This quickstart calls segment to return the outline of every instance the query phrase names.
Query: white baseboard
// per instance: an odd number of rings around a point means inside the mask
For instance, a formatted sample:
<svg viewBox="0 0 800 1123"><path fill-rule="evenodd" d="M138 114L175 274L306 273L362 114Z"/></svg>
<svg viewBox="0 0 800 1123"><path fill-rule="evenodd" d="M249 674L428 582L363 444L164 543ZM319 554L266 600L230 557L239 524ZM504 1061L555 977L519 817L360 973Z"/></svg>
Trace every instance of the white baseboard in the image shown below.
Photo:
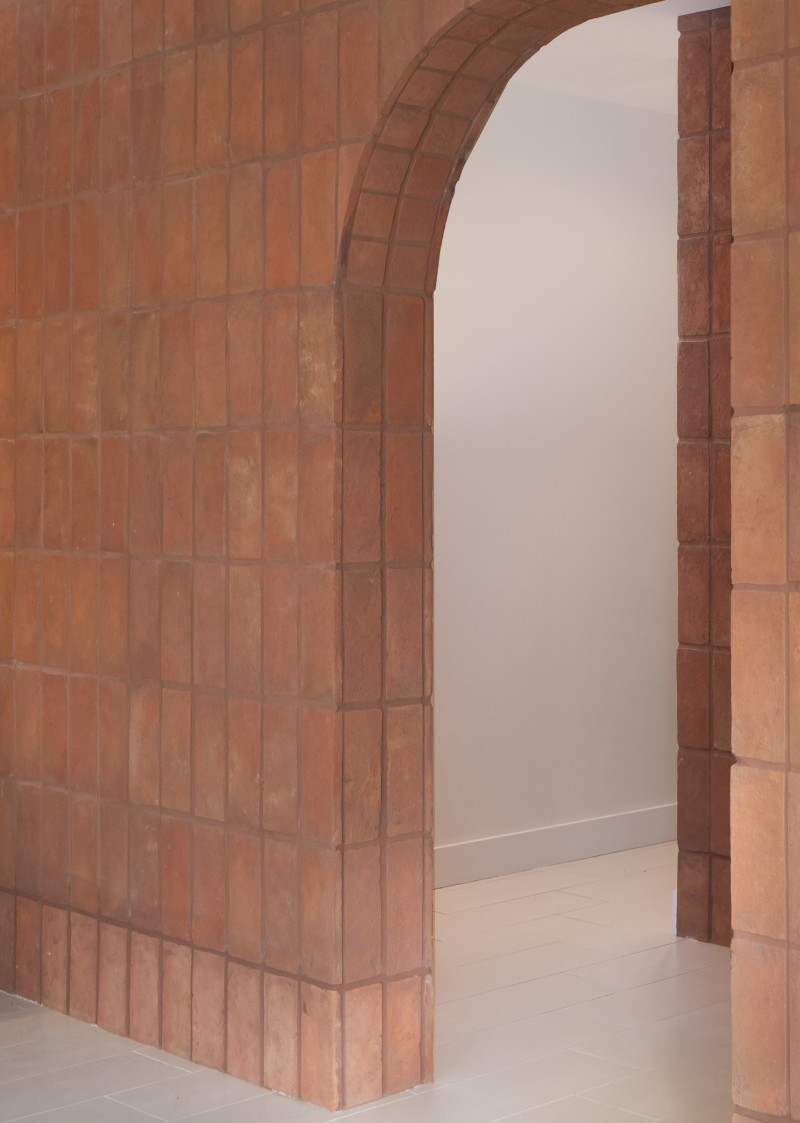
<svg viewBox="0 0 800 1123"><path fill-rule="evenodd" d="M467 882L639 847L675 840L677 804L670 804L492 837L435 847L435 884L439 887Z"/></svg>

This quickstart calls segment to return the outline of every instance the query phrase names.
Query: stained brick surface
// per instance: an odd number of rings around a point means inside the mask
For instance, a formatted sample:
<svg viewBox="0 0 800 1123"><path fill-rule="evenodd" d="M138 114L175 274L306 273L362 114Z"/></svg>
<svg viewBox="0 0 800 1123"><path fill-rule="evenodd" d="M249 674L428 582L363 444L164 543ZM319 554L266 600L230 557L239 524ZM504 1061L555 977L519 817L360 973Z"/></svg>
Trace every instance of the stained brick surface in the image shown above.
<svg viewBox="0 0 800 1123"><path fill-rule="evenodd" d="M730 409L730 204L730 105L730 13L723 11L681 17L679 52L678 231L679 342L678 359L678 641L678 839L681 856L678 884L678 933L727 945L732 934L720 918L730 913L730 841L719 808L729 805L731 680L727 671L730 643L731 558ZM749 480L749 471L765 460L763 443L755 445L751 464L740 467L737 478ZM760 532L750 538L751 548L761 549L766 537ZM760 712L758 692L768 674L755 685L755 711ZM779 493L770 499L775 506L780 504Z"/></svg>

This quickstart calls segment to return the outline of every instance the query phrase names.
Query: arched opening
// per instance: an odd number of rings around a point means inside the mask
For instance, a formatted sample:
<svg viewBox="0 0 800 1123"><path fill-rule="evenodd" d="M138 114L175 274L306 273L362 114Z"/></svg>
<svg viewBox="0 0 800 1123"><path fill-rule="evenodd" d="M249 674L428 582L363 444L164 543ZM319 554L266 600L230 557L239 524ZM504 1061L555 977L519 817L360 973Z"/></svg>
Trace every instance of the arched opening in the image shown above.
<svg viewBox="0 0 800 1123"><path fill-rule="evenodd" d="M640 6L581 0L543 5L522 0L491 0L454 19L411 68L364 158L351 199L337 286L343 315L342 492L344 760L347 783L356 786L368 770L364 745L381 754L386 819L379 842L382 897L374 900L375 921L382 919L383 962L386 966L382 1027L385 1055L380 1089L375 1081L370 1093L390 1093L431 1078L433 1071L432 1010L432 896L433 892L432 749L432 298L443 231L454 186L465 161L510 76L544 43L586 19ZM349 927L348 903L377 885L376 871L348 859L347 844L358 842L357 823L350 834L345 805L344 946L358 941Z"/></svg>

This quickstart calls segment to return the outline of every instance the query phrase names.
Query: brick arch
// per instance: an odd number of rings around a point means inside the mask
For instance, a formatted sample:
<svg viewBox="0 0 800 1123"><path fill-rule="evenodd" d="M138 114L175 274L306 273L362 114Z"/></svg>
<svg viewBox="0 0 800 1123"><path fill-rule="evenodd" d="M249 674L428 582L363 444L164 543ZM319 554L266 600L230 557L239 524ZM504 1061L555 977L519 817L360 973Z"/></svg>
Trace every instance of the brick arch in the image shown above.
<svg viewBox="0 0 800 1123"><path fill-rule="evenodd" d="M375 899L375 922L383 920L383 1094L393 1093L433 1077L432 900L433 881L432 684L432 377L433 299L440 247L452 195L463 166L510 77L543 45L564 31L593 17L644 5L597 0L484 0L452 20L420 53L397 86L365 152L349 199L336 280L343 335L342 418L342 700L344 712L345 799L368 743L380 756L384 809L381 837L381 900ZM345 807L344 945L351 939L348 900L356 897L359 875L348 878L348 811ZM344 1008L345 1058L350 1052L348 1016ZM364 923L364 909L352 911L353 923ZM345 1088L345 1103L352 1103L350 1087Z"/></svg>

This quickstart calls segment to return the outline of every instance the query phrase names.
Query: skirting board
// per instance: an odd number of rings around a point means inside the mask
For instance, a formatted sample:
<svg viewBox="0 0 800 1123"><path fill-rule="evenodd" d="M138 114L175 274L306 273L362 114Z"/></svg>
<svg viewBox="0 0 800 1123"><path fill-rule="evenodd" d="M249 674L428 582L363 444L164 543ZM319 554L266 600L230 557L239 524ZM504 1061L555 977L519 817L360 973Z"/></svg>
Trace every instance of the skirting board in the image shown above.
<svg viewBox="0 0 800 1123"><path fill-rule="evenodd" d="M497 836L435 847L435 883L437 888L581 859L674 840L676 836L677 803L665 805Z"/></svg>

